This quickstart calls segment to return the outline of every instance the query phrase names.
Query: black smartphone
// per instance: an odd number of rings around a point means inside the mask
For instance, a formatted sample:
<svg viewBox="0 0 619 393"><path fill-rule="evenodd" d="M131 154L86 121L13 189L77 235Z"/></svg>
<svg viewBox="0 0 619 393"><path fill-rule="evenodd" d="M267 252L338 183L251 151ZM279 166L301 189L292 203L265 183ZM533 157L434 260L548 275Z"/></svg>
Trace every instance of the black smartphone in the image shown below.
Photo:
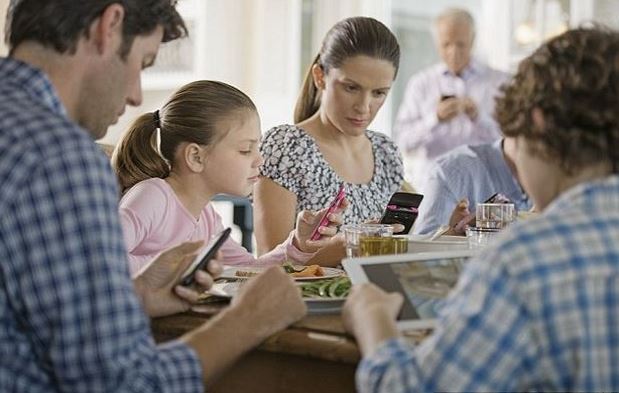
<svg viewBox="0 0 619 393"><path fill-rule="evenodd" d="M186 271L181 278L180 284L184 286L189 286L193 284L195 280L195 274L200 269L205 269L209 261L213 258L215 254L228 238L231 232L231 228L226 228L217 235L213 237L206 247L200 252Z"/></svg>
<svg viewBox="0 0 619 393"><path fill-rule="evenodd" d="M408 234L418 215L418 208L423 198L422 194L402 192L396 192L391 197L385 209L381 218L380 223L385 224L401 224L404 226L404 230L396 234Z"/></svg>
<svg viewBox="0 0 619 393"><path fill-rule="evenodd" d="M441 102L449 99L455 98L455 95L442 95L440 99Z"/></svg>

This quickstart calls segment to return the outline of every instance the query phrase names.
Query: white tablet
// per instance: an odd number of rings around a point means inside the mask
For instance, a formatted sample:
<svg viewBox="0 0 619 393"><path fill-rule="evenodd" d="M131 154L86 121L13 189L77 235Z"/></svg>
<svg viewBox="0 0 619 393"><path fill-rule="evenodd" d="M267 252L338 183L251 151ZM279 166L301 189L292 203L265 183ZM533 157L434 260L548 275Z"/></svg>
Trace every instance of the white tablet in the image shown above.
<svg viewBox="0 0 619 393"><path fill-rule="evenodd" d="M404 304L398 317L397 324L400 330L431 328L435 325L438 309L443 300L455 285L466 261L475 253L469 250L457 250L459 251L432 252L345 259L343 265L350 279L353 284L371 282L388 292L400 292L404 298Z"/></svg>

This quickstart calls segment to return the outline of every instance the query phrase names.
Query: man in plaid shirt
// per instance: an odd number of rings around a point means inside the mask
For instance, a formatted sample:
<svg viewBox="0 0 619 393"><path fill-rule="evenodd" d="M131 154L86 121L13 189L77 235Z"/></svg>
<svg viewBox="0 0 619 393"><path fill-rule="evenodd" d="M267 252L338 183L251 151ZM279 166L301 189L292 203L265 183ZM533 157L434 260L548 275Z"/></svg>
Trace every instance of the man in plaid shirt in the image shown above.
<svg viewBox="0 0 619 393"><path fill-rule="evenodd" d="M567 32L543 45L521 64L514 79L507 85L497 103L498 120L505 135L517 139L516 168L524 188L543 212L539 217L515 225L469 263L456 288L447 299L436 329L418 348L412 348L398 336L394 321L403 299L397 294L387 294L371 284L355 287L345 306L344 315L346 326L357 338L364 356L357 373L357 386L361 392L508 391L618 391L619 385L619 158L616 150L619 142L619 33L601 28L583 29Z"/></svg>
<svg viewBox="0 0 619 393"><path fill-rule="evenodd" d="M0 58L0 279L0 392L197 392L217 374L255 344L304 315L306 309L292 280L280 269L270 270L246 285L230 308L201 328L170 344L155 346L144 309L151 315L163 315L184 310L197 293L175 285L201 244L187 243L164 253L132 282L129 273L117 210L118 188L108 160L92 139L103 137L109 124L115 122L127 106L141 104L140 71L153 63L160 43L182 36L185 29L172 0L21 0L13 7L9 32L10 58ZM195 276L204 287L212 283L212 278L204 271Z"/></svg>

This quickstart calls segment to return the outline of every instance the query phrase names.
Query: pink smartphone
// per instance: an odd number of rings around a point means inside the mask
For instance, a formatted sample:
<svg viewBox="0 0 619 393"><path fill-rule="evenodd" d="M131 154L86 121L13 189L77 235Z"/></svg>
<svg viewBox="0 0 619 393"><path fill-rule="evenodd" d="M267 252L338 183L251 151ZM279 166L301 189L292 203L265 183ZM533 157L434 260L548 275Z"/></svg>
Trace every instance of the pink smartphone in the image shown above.
<svg viewBox="0 0 619 393"><path fill-rule="evenodd" d="M310 240L318 240L321 236L318 230L321 226L327 225L329 221L328 216L332 213L338 208L339 208L346 195L345 190L344 184L342 184L339 189L335 197L329 206L325 213L321 218L318 224L314 229L310 237Z"/></svg>

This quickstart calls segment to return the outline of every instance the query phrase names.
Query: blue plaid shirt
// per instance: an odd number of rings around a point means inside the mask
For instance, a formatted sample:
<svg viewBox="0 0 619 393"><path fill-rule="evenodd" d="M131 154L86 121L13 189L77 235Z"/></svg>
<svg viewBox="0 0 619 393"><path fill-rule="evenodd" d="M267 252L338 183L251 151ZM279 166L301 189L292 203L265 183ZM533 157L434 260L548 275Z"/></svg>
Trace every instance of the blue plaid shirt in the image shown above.
<svg viewBox="0 0 619 393"><path fill-rule="evenodd" d="M495 193L501 193L510 199L518 210L528 210L532 207L529 199L522 189L505 161L502 150L502 138L492 143L477 145L461 146L438 158L433 165L423 190L424 198L419 208L419 215L413 228L414 233L425 234L433 232L440 226L449 223L449 219L459 200L465 197L469 200L471 213L475 213L476 204L483 202Z"/></svg>
<svg viewBox="0 0 619 393"><path fill-rule="evenodd" d="M174 343L157 347L150 333L148 320L135 294L130 278L117 210L118 191L116 181L107 159L88 134L69 120L50 82L43 73L15 60L0 58L0 275L0 392L194 392L203 390L200 364L194 351L184 344Z"/></svg>
<svg viewBox="0 0 619 393"><path fill-rule="evenodd" d="M492 391L619 391L619 175L602 180L580 185L569 190L552 203L541 216L513 227L504 233L496 243L471 261L454 291L447 300L436 332L417 348L410 347L401 339L390 340L364 359L357 372L357 385L360 392L379 392Z"/></svg>

